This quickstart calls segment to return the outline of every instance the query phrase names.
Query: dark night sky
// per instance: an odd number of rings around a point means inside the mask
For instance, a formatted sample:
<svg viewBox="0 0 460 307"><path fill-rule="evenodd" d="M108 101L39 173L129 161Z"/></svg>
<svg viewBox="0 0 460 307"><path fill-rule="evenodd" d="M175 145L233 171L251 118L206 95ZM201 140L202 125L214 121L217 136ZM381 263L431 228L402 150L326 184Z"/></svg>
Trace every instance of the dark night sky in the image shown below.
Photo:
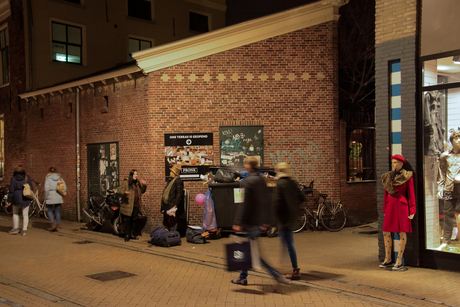
<svg viewBox="0 0 460 307"><path fill-rule="evenodd" d="M226 22L228 26L249 20L257 18L278 12L286 10L306 4L316 2L320 0L227 0L226 3L227 7L226 16Z"/></svg>

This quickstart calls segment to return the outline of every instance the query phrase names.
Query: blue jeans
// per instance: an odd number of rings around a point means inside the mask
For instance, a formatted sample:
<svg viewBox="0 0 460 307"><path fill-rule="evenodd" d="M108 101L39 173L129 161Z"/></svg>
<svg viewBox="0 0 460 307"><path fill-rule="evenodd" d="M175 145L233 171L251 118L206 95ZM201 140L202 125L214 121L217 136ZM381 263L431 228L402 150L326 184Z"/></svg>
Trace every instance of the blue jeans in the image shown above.
<svg viewBox="0 0 460 307"><path fill-rule="evenodd" d="M284 246L287 248L290 258L293 269L297 269L298 268L297 257L295 248L294 244L293 235L292 231L279 231L279 236Z"/></svg>
<svg viewBox="0 0 460 307"><path fill-rule="evenodd" d="M54 222L53 207L54 205L54 210L56 222L58 224L60 224L60 212L61 204L54 204L48 205L47 203L47 211L49 218L50 222L52 223Z"/></svg>
<svg viewBox="0 0 460 307"><path fill-rule="evenodd" d="M259 237L260 231L258 226L253 226L251 227L247 227L248 235L248 239L251 240L255 240ZM261 263L264 268L274 277L276 278L276 277L280 276L280 273L278 272L273 268L264 260L260 258ZM240 274L239 279L247 279L248 274L248 270L242 270Z"/></svg>

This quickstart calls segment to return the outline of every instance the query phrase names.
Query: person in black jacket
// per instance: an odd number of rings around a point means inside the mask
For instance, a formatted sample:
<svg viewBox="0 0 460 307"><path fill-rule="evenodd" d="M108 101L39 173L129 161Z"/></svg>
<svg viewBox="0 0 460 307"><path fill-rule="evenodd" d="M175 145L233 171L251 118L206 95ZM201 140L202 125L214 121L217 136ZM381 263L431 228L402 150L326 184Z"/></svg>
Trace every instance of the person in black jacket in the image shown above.
<svg viewBox="0 0 460 307"><path fill-rule="evenodd" d="M244 202L239 204L235 217L233 228L234 232L240 232L244 229L248 234L249 240L256 240L260 233L260 229L267 230L271 223L271 205L268 198L269 192L265 181L259 174L257 170L258 161L255 157L249 156L244 161L244 165L249 174L242 182L242 186L244 189ZM285 284L290 283L284 277L260 257L260 262L277 281ZM243 270L238 278L230 281L235 284L247 285L247 278L248 274L247 270Z"/></svg>
<svg viewBox="0 0 460 307"><path fill-rule="evenodd" d="M13 229L9 231L9 234L15 235L19 233L19 209L22 209L23 221L23 227L21 231L21 235L25 236L26 235L29 219L29 207L31 200L23 195L24 184L27 183L29 184L31 189L33 190L32 182L29 176L26 176L26 173L22 165L17 165L14 169L13 175L10 181L10 188L8 197L7 206L13 205Z"/></svg>
<svg viewBox="0 0 460 307"><path fill-rule="evenodd" d="M299 280L301 277L300 270L298 267L297 258L292 231L295 230L296 220L299 215L299 209L300 205L304 200L304 198L300 191L297 183L292 178L290 167L287 162L281 162L275 167L277 181L277 185L273 197L273 207L278 220L279 235L284 245L288 251L293 269L292 273L286 275L286 278L294 280Z"/></svg>
<svg viewBox="0 0 460 307"><path fill-rule="evenodd" d="M163 213L163 223L164 227L168 230L175 230L177 224L179 220L179 216L184 213L184 187L183 183L180 178L181 166L176 164L171 168L170 177L169 181L164 189L162 194L161 207L161 213Z"/></svg>

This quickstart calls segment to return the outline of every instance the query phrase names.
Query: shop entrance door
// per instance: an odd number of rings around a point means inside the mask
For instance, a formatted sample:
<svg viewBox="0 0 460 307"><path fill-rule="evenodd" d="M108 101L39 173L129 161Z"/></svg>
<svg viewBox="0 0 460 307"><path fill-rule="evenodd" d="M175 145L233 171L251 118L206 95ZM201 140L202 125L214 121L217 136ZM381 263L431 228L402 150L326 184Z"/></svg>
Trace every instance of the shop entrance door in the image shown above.
<svg viewBox="0 0 460 307"><path fill-rule="evenodd" d="M89 144L87 145L88 167L88 196L91 194L99 194L105 196L108 189L115 189L119 187L119 172L118 149L118 142L114 143L107 143Z"/></svg>

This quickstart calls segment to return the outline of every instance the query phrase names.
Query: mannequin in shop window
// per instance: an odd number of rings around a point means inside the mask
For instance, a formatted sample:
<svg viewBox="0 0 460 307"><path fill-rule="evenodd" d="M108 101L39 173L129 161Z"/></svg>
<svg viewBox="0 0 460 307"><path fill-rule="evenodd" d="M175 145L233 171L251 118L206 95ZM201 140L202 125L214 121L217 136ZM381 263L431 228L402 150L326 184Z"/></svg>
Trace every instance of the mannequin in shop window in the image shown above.
<svg viewBox="0 0 460 307"><path fill-rule="evenodd" d="M440 178L443 179L438 181L438 190L443 189L442 197L444 201L444 216L443 239L442 244L436 249L441 250L447 250L449 243L450 245L454 225L455 223L455 214L456 208L460 200L460 126L457 131L450 129L450 137L449 139L453 149L444 152L439 159L440 171Z"/></svg>
<svg viewBox="0 0 460 307"><path fill-rule="evenodd" d="M407 269L402 262L403 255L407 241L407 234L412 232L411 222L416 212L416 208L413 178L413 172L412 168L402 155L395 155L391 157L392 170L382 175L382 182L385 189L384 195L383 212L384 213L383 232L385 248L385 259L379 268L386 268L392 266L392 259L391 255L392 249L392 243L391 232L398 232L400 237L398 255L392 270L395 271L406 271Z"/></svg>

